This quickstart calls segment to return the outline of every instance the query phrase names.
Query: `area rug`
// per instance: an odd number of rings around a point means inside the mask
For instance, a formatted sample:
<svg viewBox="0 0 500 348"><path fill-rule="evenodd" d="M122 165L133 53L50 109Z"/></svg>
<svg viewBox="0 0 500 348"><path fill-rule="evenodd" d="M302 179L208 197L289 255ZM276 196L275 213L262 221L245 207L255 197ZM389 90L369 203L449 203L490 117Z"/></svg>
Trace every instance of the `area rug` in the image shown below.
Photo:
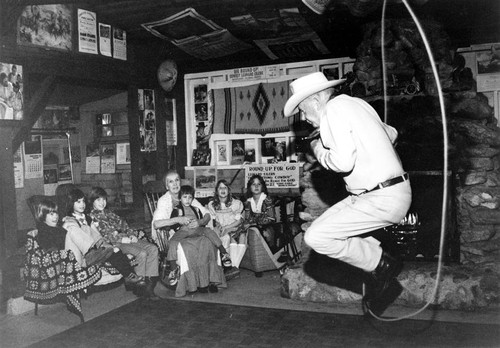
<svg viewBox="0 0 500 348"><path fill-rule="evenodd" d="M35 344L29 347L214 347L496 347L500 341L499 326L495 325L407 320L389 323L379 321L361 316L307 312L174 300L163 300L156 302L150 302L140 299L122 307Z"/></svg>

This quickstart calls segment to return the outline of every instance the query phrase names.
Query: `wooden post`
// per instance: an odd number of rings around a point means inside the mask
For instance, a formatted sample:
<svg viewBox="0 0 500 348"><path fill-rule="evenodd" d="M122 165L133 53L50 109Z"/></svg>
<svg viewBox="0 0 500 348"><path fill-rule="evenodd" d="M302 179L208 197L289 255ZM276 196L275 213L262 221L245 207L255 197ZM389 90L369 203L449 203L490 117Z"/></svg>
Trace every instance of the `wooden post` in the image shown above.
<svg viewBox="0 0 500 348"><path fill-rule="evenodd" d="M2 264L5 259L13 254L17 248L17 232L18 228L16 206L16 197L14 177L14 170L13 166L14 160L12 145L13 132L17 131L16 127L4 126L2 122L0 125L0 162L2 166L0 170L0 209L1 214L0 221L0 251Z"/></svg>

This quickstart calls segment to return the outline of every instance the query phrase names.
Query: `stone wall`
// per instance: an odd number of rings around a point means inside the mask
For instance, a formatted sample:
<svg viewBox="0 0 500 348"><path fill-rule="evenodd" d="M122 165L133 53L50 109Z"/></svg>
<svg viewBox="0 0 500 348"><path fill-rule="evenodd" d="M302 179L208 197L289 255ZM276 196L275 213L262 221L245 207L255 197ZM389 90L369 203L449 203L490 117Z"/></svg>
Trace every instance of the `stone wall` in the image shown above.
<svg viewBox="0 0 500 348"><path fill-rule="evenodd" d="M466 263L480 264L485 263L498 263L500 259L500 130L496 124L496 120L492 117L493 109L488 106L486 98L480 94L472 92L461 93L461 97L451 107L450 114L451 120L450 125L457 151L457 164L461 178L461 184L456 191L457 221L457 228L460 234L461 250L461 262Z"/></svg>

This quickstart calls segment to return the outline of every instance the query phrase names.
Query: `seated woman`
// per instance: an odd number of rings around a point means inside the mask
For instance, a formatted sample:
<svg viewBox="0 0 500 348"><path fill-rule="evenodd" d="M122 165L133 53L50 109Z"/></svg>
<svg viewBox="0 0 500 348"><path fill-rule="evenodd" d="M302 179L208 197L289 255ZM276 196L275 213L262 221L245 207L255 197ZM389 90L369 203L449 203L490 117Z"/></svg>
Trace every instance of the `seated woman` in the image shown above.
<svg viewBox="0 0 500 348"><path fill-rule="evenodd" d="M226 281L223 272L222 267L218 264L217 249L206 236L197 236L180 241L178 250L182 251L178 256L177 262L180 266L180 274L176 289L176 297L184 296L188 292L200 291L201 292L208 292L209 285L212 284L212 290L214 290L214 286L221 287L226 287ZM171 217L174 207L178 206L179 202L178 194L181 186L179 174L175 171L168 171L164 177L165 185L167 191L158 201L157 207L153 215L152 224L152 238L157 241L159 238L157 234L161 232L157 229L165 228L170 229L175 225L183 222L184 217ZM199 209L204 213L208 211L194 198L191 205ZM197 220L193 222L199 227L200 221Z"/></svg>
<svg viewBox="0 0 500 348"><path fill-rule="evenodd" d="M125 280L125 284L127 288L134 286L145 286L144 279L136 274L131 266L127 257L118 247L114 247L105 240L96 229L89 216L84 213L86 206L85 197L82 191L78 189L72 189L65 198L64 207L66 216L63 220L63 228L67 230L66 240L65 241L66 249L72 250L79 264L84 266L90 263L101 263L107 261L122 274Z"/></svg>
<svg viewBox="0 0 500 348"><path fill-rule="evenodd" d="M242 213L244 208L242 202L232 196L230 186L226 180L220 180L216 183L214 198L208 204L208 209L213 219L215 232L219 235L224 247L229 250L230 255L233 266L238 267L246 250L246 230L243 229L243 224Z"/></svg>
<svg viewBox="0 0 500 348"><path fill-rule="evenodd" d="M255 173L249 180L247 184L247 199L244 204L244 220L243 225L245 230L253 226L258 226L260 231L270 248L272 250L276 248L275 236L275 232L273 228L270 224L276 222L276 219L273 200L268 195L267 187L263 178L259 175Z"/></svg>
<svg viewBox="0 0 500 348"><path fill-rule="evenodd" d="M209 228L205 227L210 221L211 218L208 212L204 214L196 207L191 205L195 195L195 191L193 187L189 185L182 185L179 191L178 198L180 202L174 209L171 215L170 219L179 218L179 223L171 227L175 232L169 241L169 246L167 254L167 260L170 264L171 273L169 277L169 284L173 287L177 282L178 267L176 267L177 259L177 249L179 242L186 238L201 236L206 236L220 252L222 263L225 268L232 268L230 257L216 232ZM209 291L213 292L217 292L217 287L209 285Z"/></svg>
<svg viewBox="0 0 500 348"><path fill-rule="evenodd" d="M138 239L138 234L136 230L131 229L126 221L108 209L106 209L107 203L107 193L103 188L97 187L93 187L89 195L89 206L93 207L89 214L93 222L97 225L97 229L106 241L111 244L118 247L124 253L134 255L138 264L134 269L137 275L145 278L146 284L144 291L138 295L152 300L156 300L160 299L154 294L154 287L156 286L158 274L158 248L153 244L143 240Z"/></svg>

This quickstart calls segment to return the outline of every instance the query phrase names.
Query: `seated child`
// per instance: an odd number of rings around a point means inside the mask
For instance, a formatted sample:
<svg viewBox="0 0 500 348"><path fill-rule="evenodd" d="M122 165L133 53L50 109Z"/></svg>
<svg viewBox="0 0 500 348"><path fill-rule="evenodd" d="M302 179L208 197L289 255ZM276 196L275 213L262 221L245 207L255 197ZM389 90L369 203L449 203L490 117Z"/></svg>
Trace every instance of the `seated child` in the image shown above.
<svg viewBox="0 0 500 348"><path fill-rule="evenodd" d="M67 231L63 227L59 225L59 217L57 205L51 200L47 199L43 199L38 204L36 208L36 217L38 233L37 238L39 246L46 251L65 250L65 240Z"/></svg>
<svg viewBox="0 0 500 348"><path fill-rule="evenodd" d="M187 185L182 185L178 194L180 202L173 210L170 218L179 218L179 223L173 226L175 233L169 241L169 246L167 254L167 260L169 261L171 271L168 278L169 285L173 286L177 284L179 273L179 269L176 263L177 257L177 247L180 241L187 238L192 237L204 236L208 238L220 252L222 263L224 267L231 267L232 265L230 257L217 234L209 228L204 227L210 220L210 214L206 213L203 217L199 209L191 205L194 198L195 192L194 187Z"/></svg>
<svg viewBox="0 0 500 348"><path fill-rule="evenodd" d="M107 261L123 275L126 287L140 287L145 286L144 278L137 275L131 266L126 255L117 247L115 247L106 241L97 230L90 217L84 213L86 206L85 197L82 191L78 189L73 189L65 198L66 216L63 220L63 228L67 229L66 249L71 249L75 255L79 264L84 266L88 263L94 263L87 261L95 257L100 261L95 263L100 263ZM76 255L83 255L83 260L80 258ZM96 256L104 256L102 259ZM109 252L110 248L113 252Z"/></svg>

